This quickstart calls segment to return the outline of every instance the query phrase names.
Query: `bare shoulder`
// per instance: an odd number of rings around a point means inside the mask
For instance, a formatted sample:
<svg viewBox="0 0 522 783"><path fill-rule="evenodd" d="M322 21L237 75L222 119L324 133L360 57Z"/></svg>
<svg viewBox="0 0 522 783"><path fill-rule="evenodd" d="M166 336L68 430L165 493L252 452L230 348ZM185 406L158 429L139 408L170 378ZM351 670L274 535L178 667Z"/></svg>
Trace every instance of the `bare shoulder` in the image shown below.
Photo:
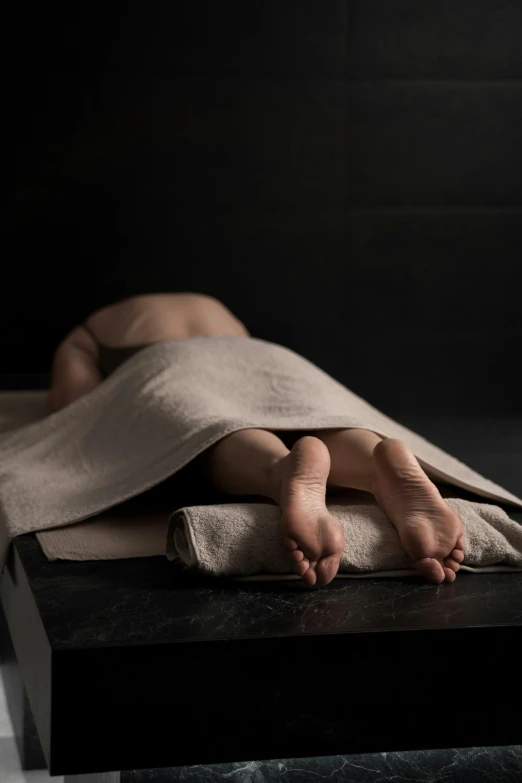
<svg viewBox="0 0 522 783"><path fill-rule="evenodd" d="M94 329L99 339L109 344L165 339L165 333L173 339L200 334L218 333L248 334L246 328L227 307L223 302L213 296L193 291L149 293L130 296L96 311L87 318L87 325ZM79 333L73 331L68 338L89 349L89 338L81 328Z"/></svg>
<svg viewBox="0 0 522 783"><path fill-rule="evenodd" d="M250 334L246 327L239 319L223 302L216 298L208 295L194 294L192 302L192 309L195 319L194 323L201 329L201 334L212 333L233 334L237 335L250 336Z"/></svg>
<svg viewBox="0 0 522 783"><path fill-rule="evenodd" d="M173 303L191 305L206 305L214 307L218 306L224 308L226 306L216 298L210 295L191 291L184 292L169 292L140 294L129 296L98 309L89 316L88 320L95 318L99 320L100 316L109 315L114 312L137 308L146 310L166 306L172 306Z"/></svg>
<svg viewBox="0 0 522 783"><path fill-rule="evenodd" d="M190 314L195 313L219 313L232 315L230 311L225 304L215 297L204 293L189 291L170 293L158 293L138 295L123 300L114 306L121 314L125 311L155 313L159 315L164 312L171 312L174 305L180 313Z"/></svg>
<svg viewBox="0 0 522 783"><path fill-rule="evenodd" d="M186 291L184 292L178 292L154 294L149 294L133 297L133 301L140 302L144 304L164 304L170 307L173 303L187 305L191 305L224 306L218 299L210 295L197 292Z"/></svg>

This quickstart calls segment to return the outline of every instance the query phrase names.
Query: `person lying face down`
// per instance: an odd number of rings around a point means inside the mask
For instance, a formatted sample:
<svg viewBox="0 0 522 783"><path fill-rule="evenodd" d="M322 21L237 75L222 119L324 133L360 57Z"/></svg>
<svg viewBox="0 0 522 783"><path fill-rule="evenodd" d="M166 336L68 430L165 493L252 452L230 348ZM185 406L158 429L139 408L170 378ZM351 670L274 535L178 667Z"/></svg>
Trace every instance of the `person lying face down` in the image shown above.
<svg viewBox="0 0 522 783"><path fill-rule="evenodd" d="M191 293L145 295L128 298L100 309L88 317L84 323L75 327L60 344L54 353L52 371L52 382L49 400L51 410L57 411L95 388L122 363L137 352L154 343L172 340L182 340L200 336L221 335L250 336L242 323L219 301L209 296Z"/></svg>
<svg viewBox="0 0 522 783"><path fill-rule="evenodd" d="M400 440L382 437L369 430L352 428L288 434L285 440L276 433L261 429L245 429L228 435L208 449L201 460L202 478L221 492L232 495L265 497L281 506L281 523L285 544L296 572L307 585L326 585L336 576L345 544L343 529L326 507L326 488L349 488L371 493L397 530L403 547L417 570L433 583L453 582L464 558L463 521L443 500L437 487L419 464L411 450ZM252 337L245 326L216 298L196 293L163 293L130 297L96 311L67 335L53 354L49 408L55 413L91 391L132 355L155 343L206 336Z"/></svg>

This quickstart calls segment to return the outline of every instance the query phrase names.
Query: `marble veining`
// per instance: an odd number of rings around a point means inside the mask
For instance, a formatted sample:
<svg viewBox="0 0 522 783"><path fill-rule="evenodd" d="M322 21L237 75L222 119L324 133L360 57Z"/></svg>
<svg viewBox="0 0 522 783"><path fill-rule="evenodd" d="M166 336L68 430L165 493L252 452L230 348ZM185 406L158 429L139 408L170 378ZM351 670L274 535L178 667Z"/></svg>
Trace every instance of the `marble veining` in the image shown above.
<svg viewBox="0 0 522 783"><path fill-rule="evenodd" d="M20 537L15 541L53 649L65 649L157 643L322 634L335 634L522 625L522 575L515 573L481 575L460 573L454 584L430 585L419 577L354 580L337 580L323 588L307 588L299 582L239 583L207 578L182 571L163 557L128 560L48 563L33 535ZM447 417L401 416L400 421L520 496L522 418L455 420ZM176 481L157 497L172 510L181 500L185 484ZM510 508L509 515L522 523L522 513ZM137 504L150 502L142 495L132 501Z"/></svg>
<svg viewBox="0 0 522 783"><path fill-rule="evenodd" d="M300 582L228 583L183 573L162 557L114 561L48 563L35 538L29 535L18 539L15 544L24 564L49 639L54 649L148 643L153 639L156 643L332 633L352 633L488 626L522 625L522 575L514 573L476 575L462 572L453 584L432 585L417 577L355 580L338 580L323 588L305 588Z"/></svg>
<svg viewBox="0 0 522 783"><path fill-rule="evenodd" d="M453 585L430 586L420 578L339 580L324 588L308 589L298 582L242 583L220 581L182 572L162 557L119 561L48 563L34 537L28 534L15 542L52 647L58 650L157 644L182 641L202 641L391 632L395 631L522 626L522 577L518 574L477 575L461 573ZM522 781L522 745L441 750L409 751L263 761L243 761L235 763L122 772L121 781L140 783L176 781L231 781L259 783L266 781L403 781L424 783L502 781ZM519 446L513 439L513 450L501 450L515 471ZM461 737L441 744L464 744L468 738ZM408 734L403 731L404 744L398 741L393 747L407 746ZM482 472L507 485L486 469ZM521 495L514 483L506 487ZM323 723L311 732L324 730L327 724ZM489 741L484 733L474 741ZM313 723L318 717L312 713L307 720ZM513 731L507 741L518 741ZM445 448L463 457L447 443ZM492 741L503 741L498 732ZM479 446L479 437L470 447Z"/></svg>
<svg viewBox="0 0 522 783"><path fill-rule="evenodd" d="M395 752L314 758L243 762L215 765L201 765L160 770L130 771L122 773L121 783L215 783L219 781L233 783L267 783L279 781L283 783L308 783L312 781L363 783L439 783L519 783L522 778L522 746L482 747L461 749Z"/></svg>

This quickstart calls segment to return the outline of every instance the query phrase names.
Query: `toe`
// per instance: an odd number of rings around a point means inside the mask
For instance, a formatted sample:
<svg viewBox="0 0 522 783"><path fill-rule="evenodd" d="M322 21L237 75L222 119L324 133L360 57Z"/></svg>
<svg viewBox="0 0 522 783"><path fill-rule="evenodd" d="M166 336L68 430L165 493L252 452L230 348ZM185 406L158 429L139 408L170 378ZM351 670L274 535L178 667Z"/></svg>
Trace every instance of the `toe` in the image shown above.
<svg viewBox="0 0 522 783"><path fill-rule="evenodd" d="M450 582L451 582L455 581L456 577L456 575L455 571L449 568L444 566L443 568L445 576L445 581Z"/></svg>
<svg viewBox="0 0 522 783"><path fill-rule="evenodd" d="M293 550L295 551L289 552L289 557L296 562L300 562L304 559L304 555L302 551L303 550L297 549Z"/></svg>
<svg viewBox="0 0 522 783"><path fill-rule="evenodd" d="M325 585L331 582L337 574L339 567L340 559L340 555L330 555L332 556L325 557L319 560L316 568L317 580L317 585Z"/></svg>
<svg viewBox="0 0 522 783"><path fill-rule="evenodd" d="M457 541L456 544L456 549L458 550L462 550L462 552L465 548L465 541L464 536L460 536Z"/></svg>
<svg viewBox="0 0 522 783"><path fill-rule="evenodd" d="M452 558L453 557L449 557L444 560L444 566L445 566L450 569L456 573L460 568L460 563Z"/></svg>
<svg viewBox="0 0 522 783"><path fill-rule="evenodd" d="M315 585L317 578L315 569L313 567L309 567L306 571L302 576L303 582L309 586Z"/></svg>
<svg viewBox="0 0 522 783"><path fill-rule="evenodd" d="M415 567L430 581L438 584L443 582L445 578L445 574L443 568L439 562L433 558L424 558L414 562Z"/></svg>
<svg viewBox="0 0 522 783"><path fill-rule="evenodd" d="M284 545L286 549L290 551L295 550L299 547L298 546L297 542L293 539L286 536L284 538Z"/></svg>
<svg viewBox="0 0 522 783"><path fill-rule="evenodd" d="M303 577L305 573L310 569L310 562L305 558L299 562L295 564L294 569L295 573L297 573L301 577Z"/></svg>
<svg viewBox="0 0 522 783"><path fill-rule="evenodd" d="M464 558L464 552L460 549L455 548L451 553L450 556L451 560L452 559L459 563L459 564L463 562Z"/></svg>

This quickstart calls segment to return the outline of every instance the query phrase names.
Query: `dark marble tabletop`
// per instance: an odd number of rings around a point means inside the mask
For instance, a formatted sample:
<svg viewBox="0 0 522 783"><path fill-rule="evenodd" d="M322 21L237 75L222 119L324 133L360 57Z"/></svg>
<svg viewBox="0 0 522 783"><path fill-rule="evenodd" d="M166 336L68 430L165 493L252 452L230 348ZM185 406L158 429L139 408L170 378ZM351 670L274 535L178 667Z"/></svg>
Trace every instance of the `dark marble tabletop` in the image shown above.
<svg viewBox="0 0 522 783"><path fill-rule="evenodd" d="M266 761L255 761L216 765L199 765L161 770L129 771L122 773L121 783L215 783L228 779L236 783L275 783L280 780L286 783L307 783L311 781L337 783L429 783L518 783L522 778L522 746L505 747L484 747L444 750L410 751L325 757L321 758L281 759Z"/></svg>
<svg viewBox="0 0 522 783"><path fill-rule="evenodd" d="M325 778L342 780L425 779L457 780L518 779L521 768L519 724L510 717L522 697L517 678L508 678L517 669L522 628L522 575L517 573L479 574L460 573L453 584L429 585L421 577L336 580L324 588L307 588L299 582L240 583L206 578L184 572L162 557L114 561L47 562L34 535L25 535L13 542L19 565L13 572L9 608L29 677L31 703L39 711L40 737L54 737L46 746L51 774L76 774L107 769L158 770L130 773L123 780L214 780L232 776L237 780ZM521 495L522 419L420 419L395 417L517 495ZM328 673L338 683L347 682L348 689L307 689L305 701L295 700L295 682L320 682ZM445 696L430 702L430 711L422 713L422 694L429 691ZM166 494L173 506L182 504L173 483ZM53 690L42 703L40 685L50 681ZM205 740L201 745L191 727L195 720ZM27 611L32 624L14 622ZM81 757L95 726L88 757ZM448 721L448 692L455 711ZM487 746L510 746L504 751L483 750ZM176 721L176 744L172 744L172 720ZM38 641L42 653L35 657L32 646ZM506 508L521 523L522 513ZM440 752L436 748L467 748ZM137 502L149 503L145 493Z"/></svg>
<svg viewBox="0 0 522 783"><path fill-rule="evenodd" d="M336 580L324 588L309 589L297 582L237 583L199 577L183 573L163 557L97 562L48 562L32 534L18 538L16 543L52 647L57 650L100 646L135 645L167 642L373 632L522 625L522 576L516 573L478 575L461 572L454 584L432 585L417 577ZM402 417L401 421L516 494L522 495L522 419L461 420ZM511 517L522 522L522 514L506 507Z"/></svg>

